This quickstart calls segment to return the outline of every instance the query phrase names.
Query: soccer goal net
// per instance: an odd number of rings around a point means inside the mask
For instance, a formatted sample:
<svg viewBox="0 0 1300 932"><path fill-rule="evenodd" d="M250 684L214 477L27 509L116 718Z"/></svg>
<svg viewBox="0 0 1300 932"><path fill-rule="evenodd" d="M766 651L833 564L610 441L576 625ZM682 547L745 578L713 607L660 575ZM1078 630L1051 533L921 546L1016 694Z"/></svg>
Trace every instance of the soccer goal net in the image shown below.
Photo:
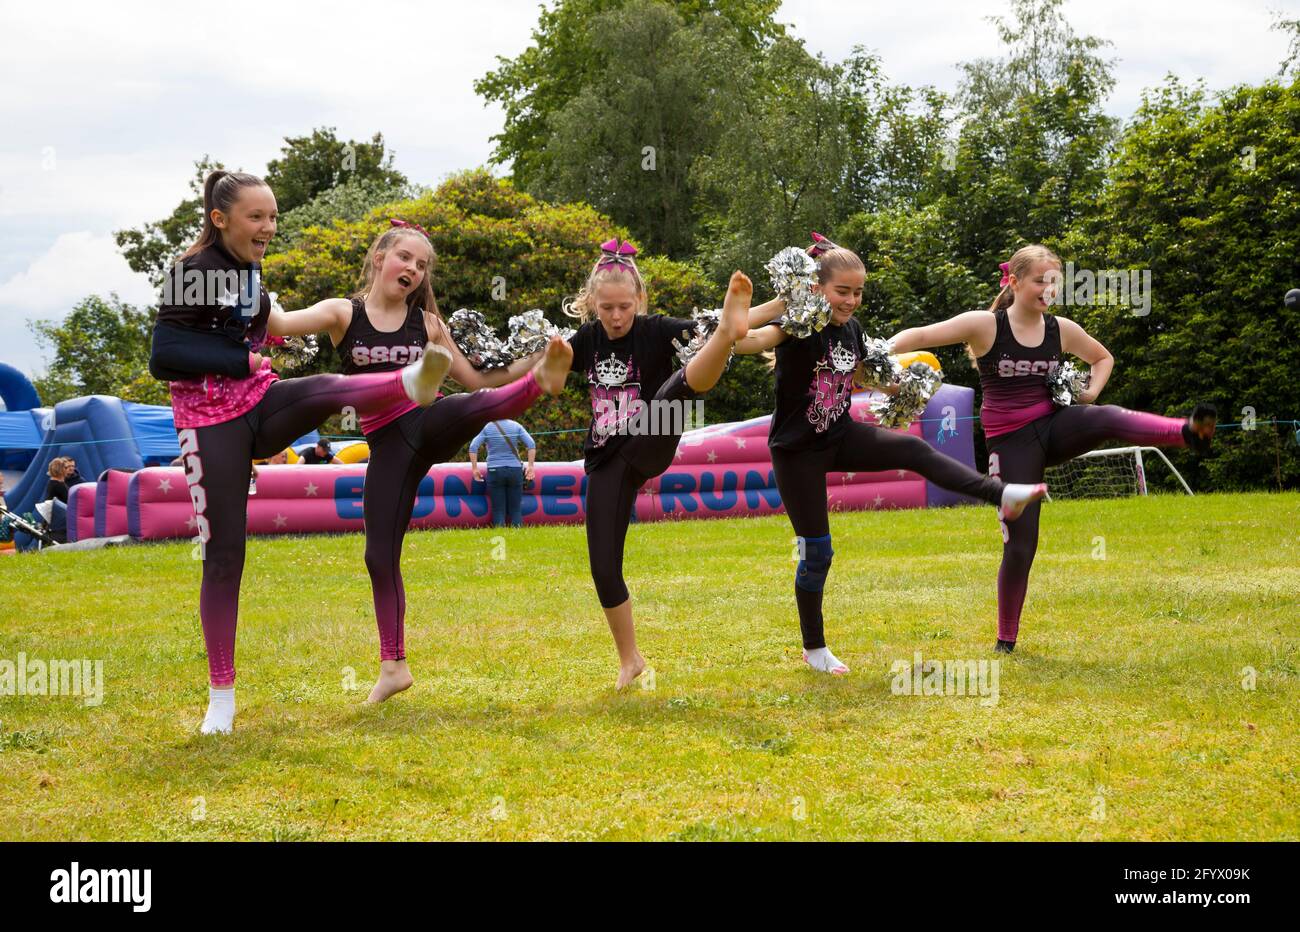
<svg viewBox="0 0 1300 932"><path fill-rule="evenodd" d="M1045 477L1051 499L1092 498L1107 498L1148 494L1147 471L1149 466L1169 472L1188 496L1193 494L1185 480L1159 448L1147 446L1131 446L1094 450L1047 470Z"/></svg>

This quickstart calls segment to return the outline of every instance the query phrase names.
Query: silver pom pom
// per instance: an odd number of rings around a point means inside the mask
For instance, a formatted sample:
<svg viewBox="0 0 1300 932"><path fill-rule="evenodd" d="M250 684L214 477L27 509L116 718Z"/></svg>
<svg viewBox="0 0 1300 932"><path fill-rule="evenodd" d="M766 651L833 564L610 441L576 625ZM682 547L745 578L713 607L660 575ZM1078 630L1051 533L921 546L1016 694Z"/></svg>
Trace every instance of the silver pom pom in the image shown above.
<svg viewBox="0 0 1300 932"><path fill-rule="evenodd" d="M942 383L943 373L918 360L902 371L897 394L870 402L870 407L879 425L884 428L905 428L924 411L926 405Z"/></svg>
<svg viewBox="0 0 1300 932"><path fill-rule="evenodd" d="M804 250L797 247L785 247L764 265L770 276L772 285L778 296L789 301L798 290L809 290L815 282L818 266L817 261Z"/></svg>
<svg viewBox="0 0 1300 932"><path fill-rule="evenodd" d="M824 328L830 319L831 311L829 303L821 293L812 291L817 281L818 261L798 247L786 247L778 252L765 266L777 295L786 302L786 314L777 322L785 332L797 338L804 338Z"/></svg>
<svg viewBox="0 0 1300 932"><path fill-rule="evenodd" d="M1090 384L1090 371L1079 369L1072 361L1066 360L1046 377L1046 383L1053 403L1061 407L1070 406L1075 400Z"/></svg>
<svg viewBox="0 0 1300 932"><path fill-rule="evenodd" d="M704 309L694 308L691 315L695 325L689 340L684 343L676 337L672 341L678 357L683 367L687 365L694 356L699 351L720 325L722 309ZM734 347L725 364L728 368L734 353Z"/></svg>
<svg viewBox="0 0 1300 932"><path fill-rule="evenodd" d="M278 338L277 342L270 344L271 354L274 363L278 363L277 369L294 369L305 365L313 360L319 352L319 346L314 333L301 336L290 336ZM278 293L270 291L269 296L273 311L284 312L278 301Z"/></svg>
<svg viewBox="0 0 1300 932"><path fill-rule="evenodd" d="M454 312L447 322L454 342L472 365L478 370L502 368L514 361L505 344L497 337L480 312L463 308Z"/></svg>
<svg viewBox="0 0 1300 932"><path fill-rule="evenodd" d="M506 342L506 350L516 359L525 357L544 349L553 335L558 335L568 341L576 330L559 328L546 319L541 309L533 309L509 318L509 336Z"/></svg>
<svg viewBox="0 0 1300 932"><path fill-rule="evenodd" d="M276 349L274 355L276 360L280 362L285 369L291 369L298 368L312 361L320 351L316 336L312 333L302 336L289 336L284 338L284 344Z"/></svg>
<svg viewBox="0 0 1300 932"><path fill-rule="evenodd" d="M864 387L878 388L887 385L898 384L904 372L892 352L892 348L888 340L880 338L863 337L863 357L860 364L858 384Z"/></svg>

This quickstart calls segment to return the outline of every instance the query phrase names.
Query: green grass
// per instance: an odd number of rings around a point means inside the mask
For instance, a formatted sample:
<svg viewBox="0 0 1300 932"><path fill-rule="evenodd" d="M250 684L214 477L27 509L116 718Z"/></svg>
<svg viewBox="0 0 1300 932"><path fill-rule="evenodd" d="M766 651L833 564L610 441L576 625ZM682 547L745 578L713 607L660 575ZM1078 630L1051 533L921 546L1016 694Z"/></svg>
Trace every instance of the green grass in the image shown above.
<svg viewBox="0 0 1300 932"><path fill-rule="evenodd" d="M206 667L197 614L198 567L185 543L0 559L0 657L102 658L106 683L103 705L88 708L76 697L0 697L0 839L1300 839L1300 544L1300 494L1179 497L1049 504L1016 654L1001 663L999 703L983 708L975 698L892 695L890 668L895 659L992 659L999 538L988 508L833 515L836 556L825 599L829 643L854 671L844 679L814 675L801 664L792 591L792 534L784 517L633 526L626 566L654 688L614 694L615 654L590 583L580 527L504 531L505 560L493 559L494 531L413 532L407 539L408 649L416 687L379 708L359 705L377 669L377 644L359 536L252 539L245 576L238 653L240 707L233 736L206 739L195 732L206 701ZM1245 667L1257 671L1254 690L1242 688Z"/></svg>

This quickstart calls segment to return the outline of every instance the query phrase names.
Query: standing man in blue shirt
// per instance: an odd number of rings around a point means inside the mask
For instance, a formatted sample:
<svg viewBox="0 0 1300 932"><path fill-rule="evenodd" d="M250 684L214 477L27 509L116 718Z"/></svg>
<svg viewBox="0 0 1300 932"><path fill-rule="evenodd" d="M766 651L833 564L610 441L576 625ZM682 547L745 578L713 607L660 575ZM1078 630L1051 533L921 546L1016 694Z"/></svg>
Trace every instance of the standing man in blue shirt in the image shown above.
<svg viewBox="0 0 1300 932"><path fill-rule="evenodd" d="M511 419L489 422L469 444L469 462L475 479L481 481L484 477L477 461L478 450L487 443L487 475L486 482L494 526L504 526L508 516L511 527L519 527L522 523L521 505L524 480L530 481L534 478L536 450L534 440L522 426ZM518 456L518 449L522 443L528 450L527 467L523 466Z"/></svg>

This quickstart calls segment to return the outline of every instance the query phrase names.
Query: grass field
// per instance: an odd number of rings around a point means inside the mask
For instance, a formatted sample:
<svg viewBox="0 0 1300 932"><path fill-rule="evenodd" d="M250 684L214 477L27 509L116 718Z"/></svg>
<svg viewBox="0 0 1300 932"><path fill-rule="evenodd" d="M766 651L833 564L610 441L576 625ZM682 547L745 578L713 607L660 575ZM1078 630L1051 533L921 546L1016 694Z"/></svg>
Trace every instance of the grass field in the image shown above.
<svg viewBox="0 0 1300 932"><path fill-rule="evenodd" d="M813 674L801 664L792 590L792 534L784 517L633 526L626 564L652 687L614 693L615 654L590 583L581 528L462 531L412 533L406 545L407 645L416 687L380 707L361 706L379 661L360 536L252 539L245 576L238 650L239 708L234 735L207 739L196 733L206 700L206 667L197 614L198 567L185 543L0 559L0 657L102 659L105 691L98 707L71 696L0 696L0 839L1300 839L1300 495L1154 496L1150 499L1048 504L1017 653L1001 661L996 705L972 697L895 695L890 688L894 661L992 659L999 538L990 508L833 515L836 556L826 595L828 643L853 671L842 679Z"/></svg>

